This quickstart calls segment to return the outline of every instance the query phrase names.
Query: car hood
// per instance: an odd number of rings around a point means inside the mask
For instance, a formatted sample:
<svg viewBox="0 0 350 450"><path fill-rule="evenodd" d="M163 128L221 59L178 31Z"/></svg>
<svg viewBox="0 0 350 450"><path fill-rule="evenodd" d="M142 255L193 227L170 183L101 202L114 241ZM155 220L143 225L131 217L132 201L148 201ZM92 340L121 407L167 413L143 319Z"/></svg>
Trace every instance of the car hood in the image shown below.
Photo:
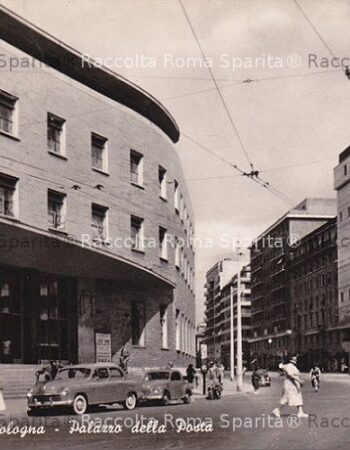
<svg viewBox="0 0 350 450"><path fill-rule="evenodd" d="M82 385L82 382L70 382L57 380L57 381L40 382L32 388L33 394L38 395L57 394L61 392L64 388L73 389Z"/></svg>

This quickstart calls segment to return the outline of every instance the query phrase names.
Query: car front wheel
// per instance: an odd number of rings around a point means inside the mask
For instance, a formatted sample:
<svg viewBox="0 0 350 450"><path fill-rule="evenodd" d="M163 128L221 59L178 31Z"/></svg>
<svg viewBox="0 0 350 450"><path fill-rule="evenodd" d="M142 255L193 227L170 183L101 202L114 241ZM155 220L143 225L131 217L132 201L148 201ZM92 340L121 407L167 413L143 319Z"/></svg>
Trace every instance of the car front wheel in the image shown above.
<svg viewBox="0 0 350 450"><path fill-rule="evenodd" d="M73 406L73 410L75 414L80 415L85 414L88 408L88 404L87 400L85 396L81 394L78 394L74 399Z"/></svg>
<svg viewBox="0 0 350 450"><path fill-rule="evenodd" d="M127 396L126 400L123 404L124 408L128 410L132 410L135 409L137 402L137 398L135 394L133 393L129 393Z"/></svg>
<svg viewBox="0 0 350 450"><path fill-rule="evenodd" d="M170 402L170 396L168 392L164 392L161 403L162 403L163 406L168 406Z"/></svg>

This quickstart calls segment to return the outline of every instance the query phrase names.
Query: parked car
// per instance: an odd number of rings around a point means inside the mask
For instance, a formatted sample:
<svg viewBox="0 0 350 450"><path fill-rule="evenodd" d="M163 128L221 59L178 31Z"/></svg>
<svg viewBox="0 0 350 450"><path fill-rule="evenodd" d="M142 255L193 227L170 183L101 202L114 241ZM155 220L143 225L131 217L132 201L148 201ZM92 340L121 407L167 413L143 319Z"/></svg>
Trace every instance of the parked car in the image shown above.
<svg viewBox="0 0 350 450"><path fill-rule="evenodd" d="M54 381L38 382L27 394L27 398L28 414L30 415L39 409L57 407L59 406L72 407L74 413L80 415L85 413L91 405L109 404L120 403L125 409L132 410L136 407L137 401L137 385L134 381L127 379L122 369L113 364L83 364L67 366L60 369Z"/></svg>
<svg viewBox="0 0 350 450"><path fill-rule="evenodd" d="M139 400L144 402L149 401L159 401L164 405L168 405L173 400L181 400L186 404L190 403L192 392L191 386L189 384L182 375L180 371L176 370L161 369L159 370L150 370L145 372L141 380L139 395Z"/></svg>
<svg viewBox="0 0 350 450"><path fill-rule="evenodd" d="M262 386L271 386L271 378L268 373L268 370L264 369L259 369L258 372L260 378L259 379L259 385Z"/></svg>

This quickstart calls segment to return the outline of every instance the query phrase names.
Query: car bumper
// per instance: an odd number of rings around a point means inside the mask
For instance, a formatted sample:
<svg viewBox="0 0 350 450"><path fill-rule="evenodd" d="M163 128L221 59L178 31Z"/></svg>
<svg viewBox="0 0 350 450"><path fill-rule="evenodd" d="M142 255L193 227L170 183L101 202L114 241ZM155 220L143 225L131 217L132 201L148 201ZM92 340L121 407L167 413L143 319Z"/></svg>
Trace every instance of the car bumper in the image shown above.
<svg viewBox="0 0 350 450"><path fill-rule="evenodd" d="M139 398L139 400L144 401L160 400L164 397L163 396L160 392L160 394L141 394Z"/></svg>
<svg viewBox="0 0 350 450"><path fill-rule="evenodd" d="M59 399L61 400L55 399L56 400L50 399L39 400L33 399L29 399L28 398L27 403L28 408L47 408L59 406L71 406L73 403L73 399Z"/></svg>

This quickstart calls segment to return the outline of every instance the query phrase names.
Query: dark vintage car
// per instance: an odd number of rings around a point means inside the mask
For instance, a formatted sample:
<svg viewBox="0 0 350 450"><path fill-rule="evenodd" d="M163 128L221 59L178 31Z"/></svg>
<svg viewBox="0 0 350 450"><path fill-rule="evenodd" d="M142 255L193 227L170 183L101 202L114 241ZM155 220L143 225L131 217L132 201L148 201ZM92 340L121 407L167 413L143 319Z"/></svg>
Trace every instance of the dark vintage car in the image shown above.
<svg viewBox="0 0 350 450"><path fill-rule="evenodd" d="M191 386L189 384L178 370L166 369L161 369L157 370L150 370L143 373L140 383L139 397L139 401L160 401L163 405L167 405L174 400L181 400L186 404L190 403L192 392Z"/></svg>
<svg viewBox="0 0 350 450"><path fill-rule="evenodd" d="M137 403L137 386L135 382L126 378L125 374L122 369L113 364L82 364L68 366L60 369L54 381L38 382L27 394L28 415L32 414L39 409L62 406L71 407L75 414L83 414L87 411L89 406L120 403L126 409L130 410L134 409Z"/></svg>
<svg viewBox="0 0 350 450"><path fill-rule="evenodd" d="M268 373L268 370L266 369L260 369L259 371L258 369L259 379L259 385L262 386L271 386L271 378Z"/></svg>

